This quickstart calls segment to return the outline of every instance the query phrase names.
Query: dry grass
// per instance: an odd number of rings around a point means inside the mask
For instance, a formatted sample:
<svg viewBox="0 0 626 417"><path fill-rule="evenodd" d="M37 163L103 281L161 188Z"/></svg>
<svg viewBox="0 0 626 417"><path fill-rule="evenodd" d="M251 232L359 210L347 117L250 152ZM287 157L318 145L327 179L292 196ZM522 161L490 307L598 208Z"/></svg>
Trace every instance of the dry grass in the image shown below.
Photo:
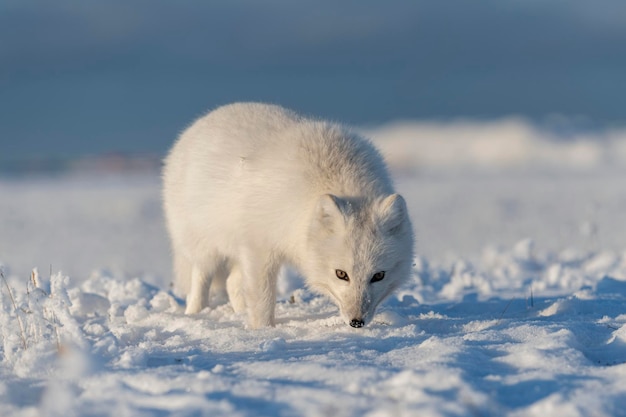
<svg viewBox="0 0 626 417"><path fill-rule="evenodd" d="M58 321L55 313L52 309L45 307L46 299L50 298L51 294L44 289L37 269L33 269L30 278L26 286L26 295L25 300L20 306L15 294L2 270L0 268L0 277L3 282L11 304L12 310L19 328L21 346L25 351L32 344L38 342L45 334L50 332L47 328L51 328L56 344L57 351L60 351L60 338L58 326Z"/></svg>
<svg viewBox="0 0 626 417"><path fill-rule="evenodd" d="M0 268L0 276L4 282L5 286L13 307L13 310L16 316L19 325L20 333L22 344L23 349L27 349L28 346L24 324L20 315L18 309L15 298L6 278L3 271Z"/></svg>

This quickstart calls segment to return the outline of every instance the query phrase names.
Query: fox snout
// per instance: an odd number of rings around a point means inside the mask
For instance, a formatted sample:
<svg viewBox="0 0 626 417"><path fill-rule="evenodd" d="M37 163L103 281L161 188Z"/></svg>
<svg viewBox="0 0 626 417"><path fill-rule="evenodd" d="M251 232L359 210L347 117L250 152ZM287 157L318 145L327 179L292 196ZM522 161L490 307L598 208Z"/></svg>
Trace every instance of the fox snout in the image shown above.
<svg viewBox="0 0 626 417"><path fill-rule="evenodd" d="M360 328L364 326L364 321L359 319L352 319L350 322L350 326L354 327L355 328Z"/></svg>
<svg viewBox="0 0 626 417"><path fill-rule="evenodd" d="M353 305L347 308L340 308L341 314L346 324L348 324L354 328L361 328L365 326L370 320L369 319L372 315L373 311L370 311L372 306L369 297L362 297L366 299L357 300Z"/></svg>
<svg viewBox="0 0 626 417"><path fill-rule="evenodd" d="M340 312L344 322L354 328L361 328L365 326L369 322L368 318L370 315L368 311L356 311L350 312L343 310Z"/></svg>

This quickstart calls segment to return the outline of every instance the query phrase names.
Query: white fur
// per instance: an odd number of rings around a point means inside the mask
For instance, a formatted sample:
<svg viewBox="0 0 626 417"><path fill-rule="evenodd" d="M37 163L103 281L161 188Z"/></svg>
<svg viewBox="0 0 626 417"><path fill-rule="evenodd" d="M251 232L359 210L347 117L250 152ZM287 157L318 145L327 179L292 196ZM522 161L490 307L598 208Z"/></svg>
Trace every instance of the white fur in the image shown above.
<svg viewBox="0 0 626 417"><path fill-rule="evenodd" d="M250 103L241 103L221 107L199 119L180 136L164 162L164 208L172 244L177 288L187 296L186 314L195 314L207 306L211 283L222 285L225 279L231 304L236 311L247 311L249 328L274 325L277 274L282 264L290 264L302 273L309 287L327 295L336 302L346 323L356 320L366 323L373 318L377 304L409 277L413 251L412 229L404 200L394 190L382 157L370 143L338 125L304 118L278 106ZM372 275L385 270L385 279L371 284ZM348 273L349 281L339 280L336 275L337 268Z"/></svg>

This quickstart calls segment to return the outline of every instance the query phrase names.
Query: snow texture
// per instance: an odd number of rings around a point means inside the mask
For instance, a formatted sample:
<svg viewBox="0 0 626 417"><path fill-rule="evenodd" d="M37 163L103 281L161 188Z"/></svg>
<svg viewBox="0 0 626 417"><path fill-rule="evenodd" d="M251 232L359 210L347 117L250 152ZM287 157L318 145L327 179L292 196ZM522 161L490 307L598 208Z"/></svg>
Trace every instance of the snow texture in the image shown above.
<svg viewBox="0 0 626 417"><path fill-rule="evenodd" d="M158 176L0 180L0 189L0 363L0 415L5 416L362 416L547 416L626 416L626 174L621 163L547 163L540 161L531 158L523 164L507 162L468 164L401 162L390 156L398 187L407 200L418 238L413 279L383 305L371 325L357 330L342 323L332 302L308 291L293 271L283 271L279 285L276 328L249 331L224 300L214 299L212 308L194 316L183 315L184 305L169 289L170 262L159 199ZM528 149L546 156L539 148L557 146L571 152L580 142L553 142L543 137L533 137ZM405 155L435 154L441 150L436 143L407 142ZM394 139L382 130L373 135L385 153L395 152ZM617 141L589 141L605 154Z"/></svg>

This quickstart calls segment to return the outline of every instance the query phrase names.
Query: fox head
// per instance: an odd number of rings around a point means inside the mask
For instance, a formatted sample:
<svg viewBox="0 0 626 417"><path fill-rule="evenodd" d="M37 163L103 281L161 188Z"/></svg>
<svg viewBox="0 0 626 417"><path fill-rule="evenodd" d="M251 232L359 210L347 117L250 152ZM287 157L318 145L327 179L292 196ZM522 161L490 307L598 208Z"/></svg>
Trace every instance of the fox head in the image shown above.
<svg viewBox="0 0 626 417"><path fill-rule="evenodd" d="M380 302L404 282L410 275L413 253L413 238L412 229L404 199L400 195L395 194L373 200L342 198L329 194L321 196L313 213L308 235L308 259L306 271L308 285L313 289L330 297L338 306L343 320L353 327L361 327L371 321Z"/></svg>

